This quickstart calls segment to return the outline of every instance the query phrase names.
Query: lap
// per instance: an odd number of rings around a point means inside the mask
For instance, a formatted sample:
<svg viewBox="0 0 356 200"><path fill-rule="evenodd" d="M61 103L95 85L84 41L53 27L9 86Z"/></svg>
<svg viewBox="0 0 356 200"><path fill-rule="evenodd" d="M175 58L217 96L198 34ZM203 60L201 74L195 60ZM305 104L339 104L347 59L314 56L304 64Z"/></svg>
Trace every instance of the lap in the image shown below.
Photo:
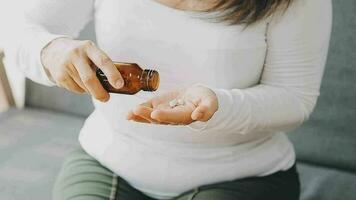
<svg viewBox="0 0 356 200"><path fill-rule="evenodd" d="M267 199L282 200L288 199L289 200L299 200L300 187L298 175L295 167L294 167L286 171L282 171L268 176L262 177L258 177L248 178L226 182L208 185L199 187L180 196L174 200L245 200L263 200Z"/></svg>
<svg viewBox="0 0 356 200"><path fill-rule="evenodd" d="M111 171L100 164L100 163L90 156L81 148L70 153L65 160L55 182L52 194L52 199L55 200L114 200L118 199L133 200L150 200L140 192L132 187L124 180L116 175Z"/></svg>
<svg viewBox="0 0 356 200"><path fill-rule="evenodd" d="M53 191L53 200L117 200L121 199L130 200L154 200L133 187L123 179L117 176L111 171L103 166L97 161L86 153L82 149L78 149L70 154L64 162L61 170L56 180ZM261 177L248 178L203 186L187 192L174 199L175 200L263 200L267 199L282 200L297 200L299 197L299 182L298 175L295 168L283 172L278 172L269 176Z"/></svg>

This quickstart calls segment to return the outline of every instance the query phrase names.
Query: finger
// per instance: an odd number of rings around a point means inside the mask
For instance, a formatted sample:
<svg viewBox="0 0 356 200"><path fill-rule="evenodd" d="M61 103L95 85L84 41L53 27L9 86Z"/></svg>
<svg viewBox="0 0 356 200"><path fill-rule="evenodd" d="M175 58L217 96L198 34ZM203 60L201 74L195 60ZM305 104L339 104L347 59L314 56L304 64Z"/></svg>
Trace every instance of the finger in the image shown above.
<svg viewBox="0 0 356 200"><path fill-rule="evenodd" d="M89 92L94 98L99 100L105 102L109 99L109 95L108 93L103 87L100 82L97 78L96 75L93 70L90 66L88 61L84 59L80 58L82 59L75 59L73 63L77 70L82 81Z"/></svg>
<svg viewBox="0 0 356 200"><path fill-rule="evenodd" d="M199 110L194 110L191 116L192 120L199 121L201 120L199 119L202 119L204 115L204 112L203 112Z"/></svg>
<svg viewBox="0 0 356 200"><path fill-rule="evenodd" d="M175 90L171 91L162 93L158 93L153 97L141 105L146 105L144 106L155 108L164 105L168 107L169 107L169 104L167 102L174 99L178 97L179 93L179 91L177 90Z"/></svg>
<svg viewBox="0 0 356 200"><path fill-rule="evenodd" d="M178 106L172 109L158 109L154 110L151 114L151 118L156 120L162 122L173 124L189 124L192 122L191 115L191 114L193 110L191 107L187 106Z"/></svg>
<svg viewBox="0 0 356 200"><path fill-rule="evenodd" d="M131 120L142 123L150 123L149 121L141 117L134 114L132 113L134 112L130 111L127 116L127 119L130 120Z"/></svg>
<svg viewBox="0 0 356 200"><path fill-rule="evenodd" d="M198 106L194 110L191 115L191 118L194 120L206 122L207 121L212 117L215 112L215 110L211 108L215 107L214 106L212 101L208 100L203 100L199 102Z"/></svg>
<svg viewBox="0 0 356 200"><path fill-rule="evenodd" d="M111 59L101 50L94 45L90 45L86 50L87 54L90 59L97 67L101 69L108 79L109 83L116 88L120 88L124 86L124 81L120 73L113 63Z"/></svg>
<svg viewBox="0 0 356 200"><path fill-rule="evenodd" d="M140 106L148 107L149 108L153 108L153 102L155 98L153 98L145 102L140 104Z"/></svg>
<svg viewBox="0 0 356 200"><path fill-rule="evenodd" d="M192 113L191 117L193 120L202 121L200 120L204 119L205 116L208 109L207 107L203 106L198 106Z"/></svg>
<svg viewBox="0 0 356 200"><path fill-rule="evenodd" d="M133 114L134 114L141 117L142 118L152 123L160 123L156 120L151 118L151 114L153 110L152 108L141 105L140 105L133 110Z"/></svg>
<svg viewBox="0 0 356 200"><path fill-rule="evenodd" d="M59 84L62 87L72 92L74 92L80 94L84 93L85 91L77 84L76 83L71 77L67 77L66 81Z"/></svg>
<svg viewBox="0 0 356 200"><path fill-rule="evenodd" d="M71 77L78 85L80 87L86 92L89 93L88 89L85 86L82 80L81 79L79 74L75 67L72 64L69 68L71 76Z"/></svg>

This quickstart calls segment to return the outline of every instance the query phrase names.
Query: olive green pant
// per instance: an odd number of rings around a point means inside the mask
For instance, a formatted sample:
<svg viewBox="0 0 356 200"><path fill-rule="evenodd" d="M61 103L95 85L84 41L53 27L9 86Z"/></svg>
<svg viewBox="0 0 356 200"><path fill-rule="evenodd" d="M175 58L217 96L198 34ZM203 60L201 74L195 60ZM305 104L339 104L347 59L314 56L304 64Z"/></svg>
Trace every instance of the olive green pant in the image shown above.
<svg viewBox="0 0 356 200"><path fill-rule="evenodd" d="M55 183L53 190L53 200L154 200L132 187L124 180L103 166L93 158L87 154L82 149L78 149L69 154L64 163ZM286 171L280 172L264 177L255 177L226 182L203 186L194 189L183 194L173 200L264 200L268 199L281 200L295 200L299 199L299 181L297 172L295 166Z"/></svg>

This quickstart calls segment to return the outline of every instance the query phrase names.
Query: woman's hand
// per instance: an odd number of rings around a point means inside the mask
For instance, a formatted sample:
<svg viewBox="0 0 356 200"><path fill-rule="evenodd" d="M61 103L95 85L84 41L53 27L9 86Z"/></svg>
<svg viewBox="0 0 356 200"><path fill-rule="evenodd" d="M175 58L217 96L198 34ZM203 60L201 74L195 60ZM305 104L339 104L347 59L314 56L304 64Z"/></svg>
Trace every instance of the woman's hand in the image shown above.
<svg viewBox="0 0 356 200"><path fill-rule="evenodd" d="M132 120L137 122L148 123L162 124L181 125L187 125L195 121L201 121L205 122L209 120L218 109L218 102L217 98L215 94L211 89L201 86L192 86L190 87L169 92L168 92L153 98L146 102L138 106L128 113L127 119Z"/></svg>
<svg viewBox="0 0 356 200"><path fill-rule="evenodd" d="M47 74L53 82L54 81L58 86L73 92L80 93L88 92L95 98L104 102L109 99L109 94L103 87L97 77L93 65L100 68L108 78L110 84L117 88L121 88L123 86L124 82L119 71L117 70L112 61L103 51L96 47L94 43L90 41L84 41L74 40L67 38L59 38L54 40L42 50L41 56L41 60Z"/></svg>

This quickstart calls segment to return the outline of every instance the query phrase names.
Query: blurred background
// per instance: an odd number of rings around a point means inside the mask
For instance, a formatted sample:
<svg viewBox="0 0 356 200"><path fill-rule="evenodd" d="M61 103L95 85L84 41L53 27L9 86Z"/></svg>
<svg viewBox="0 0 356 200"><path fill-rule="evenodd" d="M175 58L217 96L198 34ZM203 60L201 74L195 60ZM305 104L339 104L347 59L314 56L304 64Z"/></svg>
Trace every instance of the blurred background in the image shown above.
<svg viewBox="0 0 356 200"><path fill-rule="evenodd" d="M45 87L25 79L15 63L10 63L3 53L3 45L6 34L12 34L1 28L17 22L11 14L15 9L20 9L16 1L0 0L0 200L49 200L53 183L64 158L66 154L78 145L77 136L85 118L93 109L89 96L72 94L56 87ZM356 200L356 12L356 0L333 0L333 28L328 59L319 100L314 112L309 121L289 135L296 148L299 168L302 184L302 200ZM94 22L90 22L80 35L80 39L90 39L95 41Z"/></svg>

